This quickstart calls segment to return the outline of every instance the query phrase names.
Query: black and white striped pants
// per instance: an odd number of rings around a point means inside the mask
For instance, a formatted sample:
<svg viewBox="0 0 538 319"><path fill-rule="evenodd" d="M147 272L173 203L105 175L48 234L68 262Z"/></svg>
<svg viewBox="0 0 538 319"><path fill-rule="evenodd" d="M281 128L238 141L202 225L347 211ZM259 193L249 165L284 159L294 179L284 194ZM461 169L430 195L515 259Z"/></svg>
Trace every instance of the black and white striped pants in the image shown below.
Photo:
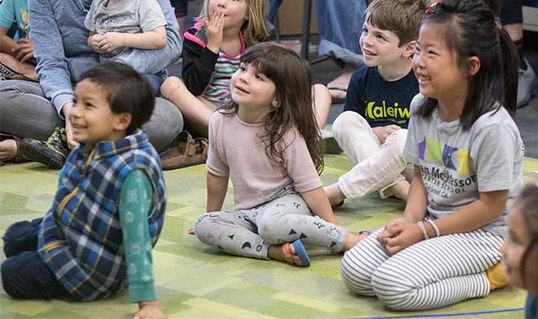
<svg viewBox="0 0 538 319"><path fill-rule="evenodd" d="M503 237L480 229L465 233L447 235L419 242L391 256L387 254L378 241L376 236L384 229L379 229L344 254L341 271L344 283L354 293L366 296L377 296L381 302L390 308L398 310L422 310L443 307L467 299L488 296L491 286L484 272L501 260L500 246L505 242Z"/></svg>

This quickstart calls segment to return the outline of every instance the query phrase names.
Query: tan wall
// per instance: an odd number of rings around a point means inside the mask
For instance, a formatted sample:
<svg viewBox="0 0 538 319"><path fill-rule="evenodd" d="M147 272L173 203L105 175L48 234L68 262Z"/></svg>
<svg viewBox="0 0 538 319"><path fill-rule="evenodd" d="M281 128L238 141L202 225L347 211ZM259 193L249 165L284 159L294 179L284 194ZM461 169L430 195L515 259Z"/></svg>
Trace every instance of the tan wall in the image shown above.
<svg viewBox="0 0 538 319"><path fill-rule="evenodd" d="M298 35L302 34L303 16L304 0L284 0L282 4L279 9L279 19L280 29L281 35ZM310 33L317 34L317 23L316 21L314 0L309 0L312 1L312 8L310 29Z"/></svg>

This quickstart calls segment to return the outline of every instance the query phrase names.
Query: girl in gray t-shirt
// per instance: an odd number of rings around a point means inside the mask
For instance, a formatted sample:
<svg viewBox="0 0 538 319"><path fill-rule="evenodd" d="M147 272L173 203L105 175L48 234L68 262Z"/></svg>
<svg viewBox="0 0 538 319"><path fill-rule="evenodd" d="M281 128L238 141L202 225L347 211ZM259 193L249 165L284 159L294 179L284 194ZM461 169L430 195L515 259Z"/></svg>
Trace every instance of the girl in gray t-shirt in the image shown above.
<svg viewBox="0 0 538 319"><path fill-rule="evenodd" d="M506 285L506 274L500 263L501 254L499 249L507 235L505 216L516 190L522 183L522 162L524 147L516 125L507 109L515 109L514 88L510 83L517 83L517 64L516 51L505 31L496 25L494 14L484 2L473 0L459 0L434 4L428 10L421 27L413 67L419 83L420 94L415 97L411 105L412 114L404 154L407 160L415 165L408 201L403 216L390 222L346 253L342 265L342 276L349 289L358 294L378 297L384 304L393 309L419 310L443 307L466 299L487 296L489 291Z"/></svg>

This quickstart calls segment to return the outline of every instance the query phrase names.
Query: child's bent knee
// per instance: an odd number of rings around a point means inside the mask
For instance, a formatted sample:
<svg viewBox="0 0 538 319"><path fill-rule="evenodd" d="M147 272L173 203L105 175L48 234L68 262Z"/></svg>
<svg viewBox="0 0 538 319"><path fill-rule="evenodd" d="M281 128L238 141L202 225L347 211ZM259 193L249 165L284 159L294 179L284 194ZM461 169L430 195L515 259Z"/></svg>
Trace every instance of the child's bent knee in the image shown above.
<svg viewBox="0 0 538 319"><path fill-rule="evenodd" d="M372 276L371 282L372 288L379 300L390 309L397 310L417 310L418 308L416 304L417 293L416 292L417 289L410 280L406 277L388 270L384 271L382 266L376 270Z"/></svg>
<svg viewBox="0 0 538 319"><path fill-rule="evenodd" d="M169 99L170 95L177 89L184 85L182 81L182 80L177 77L173 76L171 76L166 79L161 86L160 90L161 94L164 98Z"/></svg>

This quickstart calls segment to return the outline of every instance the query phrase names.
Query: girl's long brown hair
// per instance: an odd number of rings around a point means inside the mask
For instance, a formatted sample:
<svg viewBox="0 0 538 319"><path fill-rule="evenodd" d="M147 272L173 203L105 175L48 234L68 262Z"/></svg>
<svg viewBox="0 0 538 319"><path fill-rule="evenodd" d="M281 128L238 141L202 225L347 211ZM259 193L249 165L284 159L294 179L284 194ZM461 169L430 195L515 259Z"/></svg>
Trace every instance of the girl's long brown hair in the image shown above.
<svg viewBox="0 0 538 319"><path fill-rule="evenodd" d="M269 156L279 163L283 163L283 152L287 146L286 144L283 149L279 145L285 133L291 130L296 129L305 141L314 164L318 173L322 172L324 164L321 138L312 106L311 73L309 65L300 58L296 52L284 46L274 43L267 42L257 44L246 50L241 58L241 62L254 65L257 69L274 82L276 90L275 94L279 105L264 118L264 123L266 134L260 137L266 142L266 151ZM238 105L234 102L223 108L237 113Z"/></svg>

